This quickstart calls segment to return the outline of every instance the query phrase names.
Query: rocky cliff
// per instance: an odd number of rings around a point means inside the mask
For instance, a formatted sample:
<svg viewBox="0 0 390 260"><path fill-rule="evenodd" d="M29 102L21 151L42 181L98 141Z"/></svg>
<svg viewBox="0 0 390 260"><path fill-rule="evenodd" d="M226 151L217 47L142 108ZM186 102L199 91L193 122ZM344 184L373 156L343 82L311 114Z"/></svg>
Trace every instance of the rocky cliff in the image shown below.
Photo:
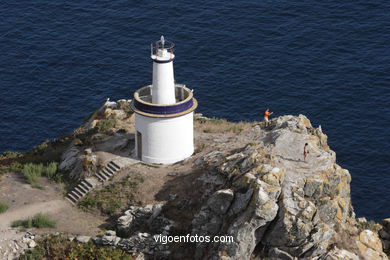
<svg viewBox="0 0 390 260"><path fill-rule="evenodd" d="M207 179L217 175L225 184L212 194L198 214L194 215L192 232L199 234L228 234L234 236L234 244L214 244L210 245L200 244L196 250L196 259L248 259L254 255L276 259L360 259L387 259L378 236L368 229L359 233L351 203L350 192L351 177L348 170L341 168L336 162L336 155L327 144L327 138L320 128L314 129L305 116L285 116L277 118L268 128L264 129L259 125L239 134L250 138L254 142L234 151L219 150L208 154L201 158L202 162L209 170ZM305 162L303 159L303 145L309 143L309 155Z"/></svg>
<svg viewBox="0 0 390 260"><path fill-rule="evenodd" d="M179 184L189 188L187 199L176 198L176 194L170 194L170 199L159 203L130 208L123 216L118 219L117 228L120 237L114 232L95 238L95 242L106 246L119 247L142 258L191 259L374 259L388 259L382 248L382 244L377 231L382 228L382 237L389 234L379 225L370 228L364 220L356 220L351 202L350 189L351 176L348 170L341 168L336 161L336 155L327 144L327 137L320 128L314 128L305 116L284 116L273 119L268 127L260 123L229 123L206 118L198 115L195 120L197 152L193 157L181 163L192 169L191 174L195 173L196 181L186 184L185 179ZM230 235L235 241L231 243L198 243L174 245L161 245L153 239L153 235L186 235L183 231L195 235ZM99 114L109 114L109 121L118 114L123 118L123 113L119 113L116 108L109 108ZM104 124L92 118L84 126L91 129ZM65 153L61 167L73 167L72 174L76 174L72 163L66 163L68 159ZM308 143L309 153L305 161L303 157L304 143ZM106 139L122 137L127 141L125 134L117 132L114 137L106 137ZM217 131L215 126L224 127L225 133ZM125 148L128 143L119 140L120 146ZM73 157L80 152L67 150ZM81 169L81 161L74 159ZM183 228L181 221L189 224ZM192 191L191 186L199 192Z"/></svg>

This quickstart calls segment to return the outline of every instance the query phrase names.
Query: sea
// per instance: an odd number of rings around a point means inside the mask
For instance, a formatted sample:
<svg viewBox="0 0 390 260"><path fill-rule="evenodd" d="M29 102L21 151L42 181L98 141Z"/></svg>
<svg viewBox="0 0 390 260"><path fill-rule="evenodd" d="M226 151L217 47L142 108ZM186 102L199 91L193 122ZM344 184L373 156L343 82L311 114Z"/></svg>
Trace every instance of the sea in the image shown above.
<svg viewBox="0 0 390 260"><path fill-rule="evenodd" d="M10 151L24 152L46 140L51 140L69 133L81 124L84 118L107 100L131 99L134 90L152 83L152 62L150 58L150 43L159 40L161 35L175 43L175 80L192 88L199 102L197 112L209 117L223 118L234 121L249 120L260 120L264 109L269 107L274 116L304 114L327 134L330 147L337 153L337 162L352 173L352 201L357 216L377 221L390 216L390 0L365 1L359 0L329 1L283 0L184 1L126 1L22 0L14 1L2 0L0 7L0 152Z"/></svg>

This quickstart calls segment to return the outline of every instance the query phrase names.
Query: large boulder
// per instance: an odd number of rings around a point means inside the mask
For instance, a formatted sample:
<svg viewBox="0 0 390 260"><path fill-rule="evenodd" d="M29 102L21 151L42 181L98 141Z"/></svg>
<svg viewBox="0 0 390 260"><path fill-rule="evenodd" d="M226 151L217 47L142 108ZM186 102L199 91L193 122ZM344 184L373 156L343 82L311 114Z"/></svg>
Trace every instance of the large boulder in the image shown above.
<svg viewBox="0 0 390 260"><path fill-rule="evenodd" d="M61 161L58 167L59 170L62 171L68 172L68 176L72 179L76 179L80 178L83 170L83 156L78 147L77 147L73 144L71 144L65 151L62 155L61 157Z"/></svg>

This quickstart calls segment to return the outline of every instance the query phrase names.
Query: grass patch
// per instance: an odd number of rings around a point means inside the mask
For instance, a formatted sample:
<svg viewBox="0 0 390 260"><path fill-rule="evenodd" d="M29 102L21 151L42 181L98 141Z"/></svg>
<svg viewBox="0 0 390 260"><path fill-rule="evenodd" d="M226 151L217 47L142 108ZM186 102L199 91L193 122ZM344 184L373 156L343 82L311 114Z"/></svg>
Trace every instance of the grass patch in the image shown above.
<svg viewBox="0 0 390 260"><path fill-rule="evenodd" d="M57 171L58 163L56 162L51 162L46 165L44 165L41 163L37 164L31 163L24 164L22 170L21 170L26 181L28 183L33 187L36 188L41 188L41 187L38 183L39 179L39 177L44 176L45 176L51 180L58 182L62 181L61 180L61 176Z"/></svg>
<svg viewBox="0 0 390 260"><path fill-rule="evenodd" d="M61 182L61 176L57 171L58 167L58 163L56 162L51 162L47 164L46 167L43 168L43 174L48 178L56 182Z"/></svg>
<svg viewBox="0 0 390 260"><path fill-rule="evenodd" d="M133 259L130 255L125 252L121 250L112 248L104 247L99 247L95 246L92 242L85 243L79 243L70 241L65 237L61 235L59 236L50 236L37 240L37 246L29 251L26 252L19 257L20 260L32 260L51 259L55 260L70 259L79 259L124 260L131 260Z"/></svg>
<svg viewBox="0 0 390 260"><path fill-rule="evenodd" d="M8 205L5 203L0 201L0 214L4 212L8 209Z"/></svg>
<svg viewBox="0 0 390 260"><path fill-rule="evenodd" d="M134 204L134 193L138 187L144 180L141 176L132 176L123 179L119 182L111 184L107 186L100 190L94 191L88 194L83 200L78 203L79 207L85 210L90 211L98 210L105 215L113 215L122 211L128 207L129 205Z"/></svg>
<svg viewBox="0 0 390 260"><path fill-rule="evenodd" d="M49 217L41 213L39 213L37 214L31 218L30 218L23 220L18 220L14 221L11 225L11 227L16 227L33 228L31 227L40 228L53 228L56 226L56 222Z"/></svg>
<svg viewBox="0 0 390 260"><path fill-rule="evenodd" d="M48 147L49 141L46 141L42 143L37 146L34 147L32 151L33 154L42 154Z"/></svg>
<svg viewBox="0 0 390 260"><path fill-rule="evenodd" d="M21 156L21 154L17 152L7 151L5 152L1 154L0 153L0 158L3 159L11 159L16 158L20 156Z"/></svg>
<svg viewBox="0 0 390 260"><path fill-rule="evenodd" d="M22 169L21 170L26 181L29 184L34 188L43 189L43 188L39 183L39 177L44 176L45 176L49 179L56 182L61 182L62 180L61 176L57 171L58 163L56 162L51 162L46 165L44 165L41 163L36 164L34 163L28 163L24 164Z"/></svg>
<svg viewBox="0 0 390 260"><path fill-rule="evenodd" d="M124 101L120 101L118 102L117 102L119 106L119 108L123 110L127 115L131 115L129 114L133 113L133 111L131 107L129 102Z"/></svg>
<svg viewBox="0 0 390 260"><path fill-rule="evenodd" d="M38 182L38 178L41 177L43 170L43 164L38 164L28 163L23 166L22 172L25 179L27 183L28 183L31 185L36 185Z"/></svg>
<svg viewBox="0 0 390 260"><path fill-rule="evenodd" d="M11 172L17 172L15 173L21 172L21 171L23 167L23 165L19 163L11 163L13 164L0 168L0 175L3 174Z"/></svg>
<svg viewBox="0 0 390 260"><path fill-rule="evenodd" d="M381 228L381 226L374 221L370 220L371 221L363 222L357 222L356 228L357 227L359 231L359 233L366 229L371 230L375 232L378 232Z"/></svg>
<svg viewBox="0 0 390 260"><path fill-rule="evenodd" d="M107 132L116 126L116 122L117 123L115 118L109 118L111 119L103 120L99 121L96 126L99 132Z"/></svg>
<svg viewBox="0 0 390 260"><path fill-rule="evenodd" d="M247 129L253 126L253 123L244 121L236 122L230 122L224 119L210 118L197 118L199 119L195 119L195 128L205 133L238 133L245 129Z"/></svg>

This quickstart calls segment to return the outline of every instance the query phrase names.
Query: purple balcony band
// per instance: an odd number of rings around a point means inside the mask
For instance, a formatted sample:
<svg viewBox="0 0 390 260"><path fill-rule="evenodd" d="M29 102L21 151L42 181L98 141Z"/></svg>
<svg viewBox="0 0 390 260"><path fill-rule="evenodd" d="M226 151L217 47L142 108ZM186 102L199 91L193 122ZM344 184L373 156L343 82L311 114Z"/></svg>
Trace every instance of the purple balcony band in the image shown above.
<svg viewBox="0 0 390 260"><path fill-rule="evenodd" d="M167 105L157 104L151 103L151 98L153 89L152 85L147 86L140 89L134 93L134 98L131 105L132 109L137 113L150 117L174 117L187 114L195 110L197 106L197 100L193 96L193 94L191 90L180 84L175 84L175 91L176 103Z"/></svg>

